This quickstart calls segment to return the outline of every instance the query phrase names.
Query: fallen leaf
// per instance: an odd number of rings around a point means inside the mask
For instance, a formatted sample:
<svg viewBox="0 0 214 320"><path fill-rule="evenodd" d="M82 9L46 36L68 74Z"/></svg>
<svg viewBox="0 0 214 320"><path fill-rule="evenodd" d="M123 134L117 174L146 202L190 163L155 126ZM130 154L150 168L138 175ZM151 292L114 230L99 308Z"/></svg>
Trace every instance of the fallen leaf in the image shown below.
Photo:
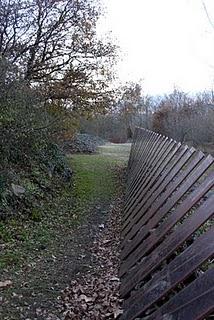
<svg viewBox="0 0 214 320"><path fill-rule="evenodd" d="M113 277L109 280L112 281L119 281L121 280L117 277Z"/></svg>
<svg viewBox="0 0 214 320"><path fill-rule="evenodd" d="M89 302L94 300L95 299L85 296L87 295L81 294L79 298L79 300L85 300L85 302Z"/></svg>
<svg viewBox="0 0 214 320"><path fill-rule="evenodd" d="M123 311L123 310L119 308L118 307L115 311L114 309L114 319L115 319L124 312Z"/></svg>
<svg viewBox="0 0 214 320"><path fill-rule="evenodd" d="M8 280L0 282L0 288L4 288L12 285L12 281L11 280Z"/></svg>

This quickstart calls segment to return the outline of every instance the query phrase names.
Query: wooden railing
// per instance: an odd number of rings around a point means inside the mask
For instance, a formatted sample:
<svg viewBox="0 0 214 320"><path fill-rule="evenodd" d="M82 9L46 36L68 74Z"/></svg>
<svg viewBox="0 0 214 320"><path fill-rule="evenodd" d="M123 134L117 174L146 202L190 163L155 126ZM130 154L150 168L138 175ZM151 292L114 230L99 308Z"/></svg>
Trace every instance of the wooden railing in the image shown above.
<svg viewBox="0 0 214 320"><path fill-rule="evenodd" d="M214 204L214 174L213 170L214 160L211 155L206 156L201 152L177 142L169 138L141 128L136 128L131 151L128 169L128 184L123 219L121 265L120 269L121 285L121 295L124 300L123 311L120 320L144 319L153 320L172 320L177 319L184 320L213 319L212 314L214 310L214 269L212 263L214 255L214 228L213 224Z"/></svg>

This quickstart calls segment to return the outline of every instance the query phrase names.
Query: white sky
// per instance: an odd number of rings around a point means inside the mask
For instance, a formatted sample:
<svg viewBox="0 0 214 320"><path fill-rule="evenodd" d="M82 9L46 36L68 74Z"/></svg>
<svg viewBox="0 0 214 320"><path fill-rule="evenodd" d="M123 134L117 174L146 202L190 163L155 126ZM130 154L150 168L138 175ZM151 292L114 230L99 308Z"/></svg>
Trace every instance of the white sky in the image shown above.
<svg viewBox="0 0 214 320"><path fill-rule="evenodd" d="M116 42L120 46L122 53L122 61L119 62L117 68L120 81L138 81L143 78L143 87L145 93L154 94L158 94L171 91L175 85L185 91L191 92L198 91L205 89L211 89L214 83L214 30L209 23L205 12L201 0L103 0L106 7L106 16L100 21L99 32L112 31L112 35ZM204 0L210 16L214 24L214 0Z"/></svg>

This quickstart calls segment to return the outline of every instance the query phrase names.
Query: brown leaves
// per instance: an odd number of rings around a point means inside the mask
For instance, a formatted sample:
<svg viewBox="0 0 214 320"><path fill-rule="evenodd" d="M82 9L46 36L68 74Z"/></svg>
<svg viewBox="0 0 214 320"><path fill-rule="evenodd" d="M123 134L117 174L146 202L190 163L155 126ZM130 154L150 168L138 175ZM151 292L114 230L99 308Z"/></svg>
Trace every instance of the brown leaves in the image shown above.
<svg viewBox="0 0 214 320"><path fill-rule="evenodd" d="M71 282L71 285L65 289L62 295L63 315L65 320L88 320L117 319L122 312L120 307L121 303L119 296L119 288L120 282L118 277L120 233L119 227L120 225L121 199L118 199L111 209L109 218L107 224L99 228L99 234L93 245L92 252L94 259L96 259L96 267L83 276L82 276Z"/></svg>
<svg viewBox="0 0 214 320"><path fill-rule="evenodd" d="M8 287L12 285L12 281L11 280L7 280L5 281L0 281L0 289L3 288L4 288Z"/></svg>

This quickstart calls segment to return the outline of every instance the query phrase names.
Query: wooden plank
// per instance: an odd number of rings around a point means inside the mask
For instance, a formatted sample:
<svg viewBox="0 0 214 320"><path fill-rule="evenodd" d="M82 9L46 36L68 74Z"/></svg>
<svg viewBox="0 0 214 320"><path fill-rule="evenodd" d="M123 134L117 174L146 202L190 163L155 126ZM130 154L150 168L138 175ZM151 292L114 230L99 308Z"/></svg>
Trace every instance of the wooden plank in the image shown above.
<svg viewBox="0 0 214 320"><path fill-rule="evenodd" d="M129 199L130 199L127 203L126 211L127 210L128 211L133 205L136 200L137 202L137 197L139 197L139 192L140 194L142 189L143 190L145 194L145 189L146 191L148 185L154 176L155 175L157 174L158 170L162 165L162 164L175 145L175 143L173 140L169 140L162 146L160 152L159 151L157 155L155 155L155 159L147 175L141 176L137 182L135 188L133 188L131 193L130 194Z"/></svg>
<svg viewBox="0 0 214 320"><path fill-rule="evenodd" d="M158 185L158 186L155 190L152 195L152 202L156 199L178 173L185 165L194 154L195 153L195 149L193 148L189 149L186 145L181 151L181 152L171 165L171 166L167 172L159 178ZM125 225L124 223L123 230L123 235L126 231L125 228L127 228L127 224L128 226L130 220L134 218L141 209L142 211L144 204L145 206L150 198L146 197L142 197L140 196L138 200L139 201L136 201L131 210L132 211L128 213L124 213L130 215L129 221L127 221ZM144 209L147 210L148 208Z"/></svg>
<svg viewBox="0 0 214 320"><path fill-rule="evenodd" d="M181 145L180 144L176 144L174 148L166 157L159 169L144 189L142 185L138 193L135 198L135 202L137 202L139 198L139 197L146 198L148 199L154 192L157 188L160 183L160 179L163 180L164 178L170 170L171 166L171 162L172 162L174 157L179 150L181 149ZM124 224L126 220L127 220L129 216L128 214L124 217L123 218L123 219ZM167 167L167 171L166 169Z"/></svg>
<svg viewBox="0 0 214 320"><path fill-rule="evenodd" d="M131 239L140 229L144 224L148 222L148 220L152 218L153 216L157 211L171 195L180 185L204 157L204 155L202 152L198 152L197 154L188 165L183 172L181 172L175 180L170 183L168 187L164 193L154 202L156 198L156 196L152 197L146 204L144 208L139 211L138 213L132 220L129 224L129 233L127 232L126 240L127 239ZM167 181L167 178L161 186L162 189L163 187ZM213 159L210 155L209 158L211 157L211 161Z"/></svg>
<svg viewBox="0 0 214 320"><path fill-rule="evenodd" d="M133 188L136 184L138 184L139 179L144 175L150 170L151 170L153 158L156 157L159 152L160 152L161 148L169 139L161 137L157 137L159 138L155 138L154 142L150 142L152 143L148 146L148 149L147 156L143 155L142 156L140 159L140 164L139 168L136 168L137 172L135 179L135 180L132 181L132 185L130 186L129 187L130 195Z"/></svg>
<svg viewBox="0 0 214 320"><path fill-rule="evenodd" d="M131 177L134 177L137 172L138 167L136 162L137 158L138 160L142 158L144 159L145 158L148 156L149 151L151 151L151 146L156 140L161 139L161 136L157 137L157 135L153 132L149 133L148 132L148 137L144 136L144 137L139 136L138 139L140 140L136 143L138 143L133 162L130 172L129 172ZM141 166L141 164L143 163L139 162Z"/></svg>
<svg viewBox="0 0 214 320"><path fill-rule="evenodd" d="M136 211L138 206L143 206L147 201L154 193L161 184L164 181L181 159L188 149L188 147L186 146L180 146L179 144L177 153L173 154L173 157L171 158L169 163L167 163L167 166L158 178L152 188L147 193L143 192L142 187L139 192L138 197L132 207L130 211L124 213L125 216L123 220L124 220L124 225L125 227L125 219L126 221L130 215L129 221ZM129 223L127 222L126 222L127 225Z"/></svg>
<svg viewBox="0 0 214 320"><path fill-rule="evenodd" d="M214 256L214 227L208 231L195 240L192 245L187 248L183 253L175 257L176 258L160 272L154 276L154 278L147 283L145 288L143 287L139 289L125 302L123 307L125 310L123 314L120 319L123 320L127 319L132 320L142 315L143 312L150 307L159 300L177 285L181 282L185 280L189 275L205 261L210 258Z"/></svg>
<svg viewBox="0 0 214 320"><path fill-rule="evenodd" d="M140 164L142 160L142 163L139 169L138 166L136 169L137 173L134 178L131 184L128 189L129 195L128 193L128 198L126 202L125 207L125 209L128 205L129 200L133 193L135 192L136 186L138 186L140 179L141 179L146 176L152 172L153 164L153 163L157 157L161 149L166 145L169 140L169 139L161 137L157 139L156 140L153 145L149 146L150 150L148 153L148 156L141 160L140 158Z"/></svg>
<svg viewBox="0 0 214 320"><path fill-rule="evenodd" d="M130 271L124 279L122 279L121 288L121 296L126 297L134 289L137 284L148 276L153 271L158 268L161 263L166 259L186 241L192 234L196 230L212 216L214 212L214 195L211 195L195 212L195 213L186 219L183 224L177 227L177 229L166 239L147 257L138 265Z"/></svg>
<svg viewBox="0 0 214 320"><path fill-rule="evenodd" d="M153 248L172 228L176 223L180 221L185 215L202 197L213 187L214 183L214 172L213 175L209 176L199 187L190 194L162 224L145 240L134 250L124 262L121 266L120 271L120 275L122 275L126 272Z"/></svg>
<svg viewBox="0 0 214 320"><path fill-rule="evenodd" d="M149 137L148 141L145 142L143 146L141 144L138 153L140 155L135 155L135 160L132 165L131 170L129 173L129 176L130 178L128 182L127 188L127 192L129 193L132 186L136 177L139 173L140 169L144 166L146 167L146 161L156 144L156 142L158 146L158 141L161 141L161 136L157 137L156 134L152 133L153 134ZM138 159L138 162L136 162L136 159Z"/></svg>
<svg viewBox="0 0 214 320"><path fill-rule="evenodd" d="M138 131L139 130L135 129L133 137L133 141L132 141L130 153L128 162L127 171L128 172L130 172L131 165L134 159L136 144L137 135Z"/></svg>
<svg viewBox="0 0 214 320"><path fill-rule="evenodd" d="M154 229L159 222L180 199L204 173L213 163L213 158L208 156L192 173L182 186L176 191L173 195L156 213L143 228L142 227L139 231L131 241L127 243L121 254L121 258L124 260L137 246L139 246L134 253L134 256L139 259L141 257L148 242L151 246L151 238L156 236L157 232L157 228L154 233L153 231L152 237L147 238L142 244L142 242L149 233L151 229ZM181 214L185 214L209 189L211 189L214 184L214 172L212 172L187 198L180 204L176 210L163 225L158 228L158 230L164 229L167 233L169 227L168 223L170 219L174 219L178 218L178 212L181 212ZM132 254L129 259L135 259Z"/></svg>
<svg viewBox="0 0 214 320"><path fill-rule="evenodd" d="M152 320L171 320L175 319L188 320L200 320L211 313L214 309L214 269L210 269L181 291L170 300L162 307L156 312L152 315L145 319Z"/></svg>
<svg viewBox="0 0 214 320"><path fill-rule="evenodd" d="M151 141L153 141L156 136L157 135L153 132L140 132L138 136L138 140L137 147L135 151L135 160L136 158L138 159L147 155L148 151L148 145L150 145ZM134 166L134 169L132 166L132 170L135 169L136 166Z"/></svg>
<svg viewBox="0 0 214 320"><path fill-rule="evenodd" d="M180 148L181 144L178 144L173 141L170 145L165 154L162 161L160 161L159 165L154 175L148 184L145 186L141 184L141 181L139 182L137 190L135 194L131 199L131 204L132 208L134 204L137 200L138 201L139 196L143 194L142 193L145 195L153 186L159 177L165 169L169 163L172 159L175 154L178 150ZM123 218L126 220L127 216ZM126 212L128 209L129 208L126 208Z"/></svg>

